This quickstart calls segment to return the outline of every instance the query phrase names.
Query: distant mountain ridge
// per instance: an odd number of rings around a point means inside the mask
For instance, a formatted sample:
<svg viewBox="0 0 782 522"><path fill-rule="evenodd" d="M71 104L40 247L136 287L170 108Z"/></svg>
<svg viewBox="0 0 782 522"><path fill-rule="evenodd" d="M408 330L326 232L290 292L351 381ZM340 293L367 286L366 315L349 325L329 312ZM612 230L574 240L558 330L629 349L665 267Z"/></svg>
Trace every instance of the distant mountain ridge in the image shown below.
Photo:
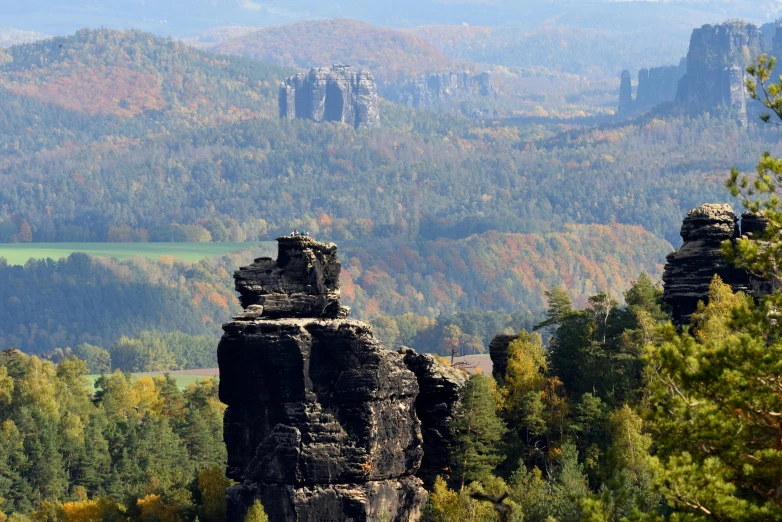
<svg viewBox="0 0 782 522"><path fill-rule="evenodd" d="M262 116L269 117L276 115L277 83L292 70L235 57L218 57L189 47L184 44L137 31L81 30L72 36L55 38L12 47L0 52L0 87L11 93L86 114L131 118L144 113L158 113L162 116L195 121L234 121Z"/></svg>
<svg viewBox="0 0 782 522"><path fill-rule="evenodd" d="M192 42L197 46L204 46L215 52L238 55L263 61L304 69L341 63L371 70L380 81L395 81L411 76L457 68L459 64L433 45L413 35L400 31L378 27L362 22L341 18L318 20L261 29L228 39L214 45L205 45L200 42Z"/></svg>

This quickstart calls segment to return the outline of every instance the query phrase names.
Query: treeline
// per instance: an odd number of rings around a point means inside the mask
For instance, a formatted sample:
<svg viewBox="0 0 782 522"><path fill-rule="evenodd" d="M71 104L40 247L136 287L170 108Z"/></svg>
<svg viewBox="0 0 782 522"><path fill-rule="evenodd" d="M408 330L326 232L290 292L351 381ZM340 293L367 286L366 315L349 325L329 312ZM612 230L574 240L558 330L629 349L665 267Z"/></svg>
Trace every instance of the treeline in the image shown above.
<svg viewBox="0 0 782 522"><path fill-rule="evenodd" d="M217 338L213 336L196 336L175 332L164 333L152 331L142 331L136 338L122 337L107 348L84 343L72 348L57 348L46 357L56 362L75 357L85 362L90 374L106 374L118 370L122 372L162 372L178 370L217 368Z"/></svg>
<svg viewBox="0 0 782 522"><path fill-rule="evenodd" d="M7 159L0 167L0 241L39 241L252 240L290 232L294 227L341 241L397 237L408 239L457 238L488 231L544 233L561 230L565 223L636 224L675 243L682 213L705 200L725 200L718 177L703 174L737 166L750 170L747 159L772 146L754 127L749 133L728 119L709 118L657 120L611 129L583 129L555 124L521 125L500 121L470 120L383 103L383 126L357 131L343 125L277 120L275 84L288 70L252 61L206 54L138 32L82 31L78 35L12 48L0 68L0 122L7 131L0 138L0 150ZM132 73L155 79L163 109L135 111L133 97L116 110L139 112L131 117L56 105L62 90L75 97L89 91L91 74L107 76L103 68L119 64Z"/></svg>
<svg viewBox="0 0 782 522"><path fill-rule="evenodd" d="M533 324L545 307L545 288L566 284L580 305L599 288L612 288L619 295L641 271L657 274L660 262L673 247L636 226L568 226L563 233L535 234L504 234L489 232L461 240L444 239L414 243L399 239L353 242L340 249L343 265L341 285L342 301L353 308L355 318L371 321L380 337L389 347L404 343L421 351L465 354L482 353L493 335L509 328L515 331ZM91 345L110 353L112 368L127 371L157 371L215 366L200 348L218 340L222 327L240 308L234 289L233 272L262 253L258 247L228 255L188 264L163 255L156 261L141 257L124 261L74 254L62 260L30 260L23 266L9 266L0 257L0 349L11 347L34 354L75 353L78 346ZM119 356L121 337L140 342L147 355Z"/></svg>
<svg viewBox="0 0 782 522"><path fill-rule="evenodd" d="M741 521L773 521L782 516L775 491L781 449L774 443L778 428L774 413L779 406L779 325L766 314L780 303L778 292L758 304L714 278L708 306L700 305L690 329L677 333L660 304L661 290L643 275L625 294L626 306L619 306L606 294L593 295L585 309L575 309L564 290L552 290L546 319L537 326L552 335L546 348L539 334L522 331L509 347L507 371L496 376L472 375L465 389L455 423L459 435L448 481L439 478L431 494L424 519L428 522L506 521L523 522L640 522L732 520Z"/></svg>
<svg viewBox="0 0 782 522"><path fill-rule="evenodd" d="M178 332L192 336L204 336L214 339L221 333L220 326L240 309L232 287L231 267L242 263L229 256L193 264L181 262L162 256L157 262L140 257L124 262L103 258L93 258L84 254L73 254L62 260L30 260L23 266L10 266L0 257L0 344L3 349L10 347L37 354L48 353L58 349L74 348L85 343L105 348L114 345L121 337L136 338L143 331ZM203 356L175 356L176 366L203 361ZM186 337L197 346L204 338ZM136 368L138 364L128 362L128 370Z"/></svg>
<svg viewBox="0 0 782 522"><path fill-rule="evenodd" d="M217 399L217 382L209 378L180 391L171 376L133 379L127 374L117 373L102 377L95 383L95 393L84 376L88 371L85 363L75 358L63 360L58 365L12 350L0 353L0 520L26 522L34 520L83 521L93 520L178 522L186 520L223 521L225 516L225 489L231 483L224 476L226 455L222 437L222 415L224 407Z"/></svg>

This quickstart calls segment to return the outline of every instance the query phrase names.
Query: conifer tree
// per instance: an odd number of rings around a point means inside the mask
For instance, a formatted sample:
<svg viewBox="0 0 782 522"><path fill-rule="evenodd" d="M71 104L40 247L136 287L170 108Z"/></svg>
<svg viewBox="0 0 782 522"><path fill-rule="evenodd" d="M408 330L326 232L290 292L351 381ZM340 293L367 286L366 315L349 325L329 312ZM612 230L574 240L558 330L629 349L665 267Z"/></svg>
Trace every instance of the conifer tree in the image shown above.
<svg viewBox="0 0 782 522"><path fill-rule="evenodd" d="M491 477L493 471L501 459L499 452L499 444L505 432L505 425L498 416L494 382L492 378L479 374L473 374L464 389L455 424L458 435L458 444L454 456L454 469L463 489L466 484L473 481L481 481Z"/></svg>
<svg viewBox="0 0 782 522"><path fill-rule="evenodd" d="M255 501L248 511L245 518L245 522L269 522L269 520L260 501L256 500Z"/></svg>

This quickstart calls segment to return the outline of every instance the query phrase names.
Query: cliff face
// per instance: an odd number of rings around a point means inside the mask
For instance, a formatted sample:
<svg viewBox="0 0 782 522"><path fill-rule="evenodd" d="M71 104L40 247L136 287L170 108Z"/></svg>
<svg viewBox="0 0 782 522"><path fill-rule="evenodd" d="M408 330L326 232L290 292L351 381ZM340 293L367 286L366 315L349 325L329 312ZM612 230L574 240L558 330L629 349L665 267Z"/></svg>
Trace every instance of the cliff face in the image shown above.
<svg viewBox="0 0 782 522"><path fill-rule="evenodd" d="M227 475L239 483L227 491L227 521L241 521L256 498L262 502L271 520L309 522L376 522L380 521L411 522L419 520L426 496L420 477L432 484L437 473L447 475L455 435L449 429L465 378L460 372L441 365L432 355L418 355L410 349L398 354L384 349L367 324L348 319L349 309L339 304L339 275L341 267L335 245L319 243L307 237L280 237L278 259L260 258L235 273L236 287L245 310L226 325L218 349L220 372L220 399L228 406L224 418L224 436L228 453Z"/></svg>
<svg viewBox="0 0 782 522"><path fill-rule="evenodd" d="M228 452L228 476L240 483L228 491L228 520L240 521L255 498L261 500L271 520L326 521L418 521L426 495L416 474L423 456L422 428L415 409L420 390L415 374L405 366L403 355L385 350L365 324L345 318L349 310L339 305L339 264L335 247L297 236L280 238L278 261L263 258L236 272L236 286L246 311L224 326L225 333L217 350L220 367L220 398L228 407L224 417L225 439Z"/></svg>
<svg viewBox="0 0 782 522"><path fill-rule="evenodd" d="M300 73L287 79L280 87L279 101L280 117L289 119L304 118L316 121L337 121L349 124L355 127L378 125L380 121L377 88L373 75L365 69L357 71L353 67L342 65L335 65L330 68L313 68L308 74Z"/></svg>
<svg viewBox="0 0 782 522"><path fill-rule="evenodd" d="M448 71L423 77L403 85L401 91L397 96L401 102L418 109L427 107L444 101L461 98L473 95L487 97L496 97L497 93L489 72L484 72L473 77L469 71Z"/></svg>
<svg viewBox="0 0 782 522"><path fill-rule="evenodd" d="M691 113L710 112L717 110L728 110L744 125L747 121L747 98L744 85L745 78L744 69L765 51L765 39L759 28L751 24L740 22L732 22L719 25L707 25L693 31L687 58L687 73L678 84L677 101Z"/></svg>
<svg viewBox="0 0 782 522"><path fill-rule="evenodd" d="M721 244L727 240L736 240L742 233L748 236L765 230L764 220L757 216L745 213L742 217L742 229L740 233L737 216L728 205L707 204L690 211L684 219L681 230L683 245L679 250L668 255L663 276L664 288L663 299L671 309L674 322L679 325L690 323L691 315L696 311L698 301L708 302L709 285L715 274L736 291L742 291L757 298L770 290L769 284L752 276L747 272L727 263L721 249Z"/></svg>
<svg viewBox="0 0 782 522"><path fill-rule="evenodd" d="M623 70L621 74L619 99L618 114L625 114L631 111L633 106L632 85L631 76L629 71Z"/></svg>
<svg viewBox="0 0 782 522"><path fill-rule="evenodd" d="M453 424L460 401L460 395L467 380L466 374L460 370L440 364L433 354L418 354L410 349L403 349L404 361L406 365L416 376L420 391L415 404L417 414L422 424L423 446L424 453L420 469L417 476L422 479L427 488L432 488L438 475L448 480L451 472L450 467L456 443L456 434Z"/></svg>
<svg viewBox="0 0 782 522"><path fill-rule="evenodd" d="M657 105L675 100L676 96L678 83L686 73L686 61L682 60L678 66L671 66L655 67L647 69L641 69L638 74L638 88L636 98L634 103L637 108L650 108Z"/></svg>

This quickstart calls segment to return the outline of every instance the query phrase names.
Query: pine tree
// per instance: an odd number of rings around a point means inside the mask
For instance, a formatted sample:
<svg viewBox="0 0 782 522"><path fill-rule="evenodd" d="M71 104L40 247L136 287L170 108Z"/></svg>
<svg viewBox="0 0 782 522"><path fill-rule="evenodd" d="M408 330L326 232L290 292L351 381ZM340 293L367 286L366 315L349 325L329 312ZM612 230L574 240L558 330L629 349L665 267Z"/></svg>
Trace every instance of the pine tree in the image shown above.
<svg viewBox="0 0 782 522"><path fill-rule="evenodd" d="M481 481L491 476L494 469L501 460L498 450L506 428L498 414L493 379L480 374L473 374L464 388L461 403L454 423L458 434L458 444L454 456L454 469L463 489L466 484L473 481Z"/></svg>

